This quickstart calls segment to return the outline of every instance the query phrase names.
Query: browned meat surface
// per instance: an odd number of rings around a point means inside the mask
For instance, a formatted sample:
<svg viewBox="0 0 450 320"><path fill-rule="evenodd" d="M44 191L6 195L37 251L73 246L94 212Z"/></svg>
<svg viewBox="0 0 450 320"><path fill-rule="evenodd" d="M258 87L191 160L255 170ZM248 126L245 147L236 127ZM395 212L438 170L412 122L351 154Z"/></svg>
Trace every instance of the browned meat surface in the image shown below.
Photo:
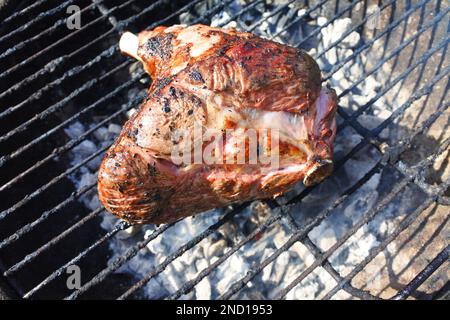
<svg viewBox="0 0 450 320"><path fill-rule="evenodd" d="M320 70L314 60L303 51L260 38L251 34L199 25L189 27L176 25L142 32L136 37L129 33L123 34L120 45L122 51L140 60L153 80L146 100L124 127L120 135L103 160L99 171L98 188L100 199L109 211L132 223L167 223L214 208L237 202L270 197L283 193L300 180L308 186L319 182L332 172L332 146L336 132L335 114L336 108L336 96L334 90L321 86ZM213 129L222 134L223 140L215 149L208 149L212 141L192 139L199 127L202 133ZM256 163L249 161L252 146L257 148L257 155L275 151L278 156L277 166L261 161ZM219 162L197 161L194 155L185 158L184 162L173 157L179 150L200 151L200 155L209 154ZM227 162L221 164L219 159L237 159L242 153L246 163ZM256 146L247 139L251 131L257 135ZM279 144L271 144L276 137ZM181 131L185 134L176 136Z"/></svg>

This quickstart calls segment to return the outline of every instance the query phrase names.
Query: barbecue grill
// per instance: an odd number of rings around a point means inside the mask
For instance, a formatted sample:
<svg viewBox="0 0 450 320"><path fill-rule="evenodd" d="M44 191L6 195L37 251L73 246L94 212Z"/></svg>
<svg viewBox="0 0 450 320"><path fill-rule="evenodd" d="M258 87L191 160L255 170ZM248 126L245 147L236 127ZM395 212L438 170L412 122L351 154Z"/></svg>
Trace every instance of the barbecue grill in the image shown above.
<svg viewBox="0 0 450 320"><path fill-rule="evenodd" d="M448 297L449 140L448 57L448 4L439 0L405 1L279 0L255 1L233 0L156 1L76 0L60 1L39 0L34 2L20 1L0 24L0 247L1 289L7 297L33 299L56 298L162 298L166 299L201 298L227 299L244 298L404 299L409 298L435 299ZM320 185L310 188L299 186L282 197L222 208L168 225L137 227L117 220L105 212L96 197L95 173L100 159L123 123L143 99L150 80L139 65L118 53L118 39L125 30L134 32L177 23L230 26L308 50L322 67L324 84L331 81L339 96L335 173ZM68 6L79 10L80 28L67 28ZM67 281L75 264L80 270L80 286L68 288Z"/></svg>

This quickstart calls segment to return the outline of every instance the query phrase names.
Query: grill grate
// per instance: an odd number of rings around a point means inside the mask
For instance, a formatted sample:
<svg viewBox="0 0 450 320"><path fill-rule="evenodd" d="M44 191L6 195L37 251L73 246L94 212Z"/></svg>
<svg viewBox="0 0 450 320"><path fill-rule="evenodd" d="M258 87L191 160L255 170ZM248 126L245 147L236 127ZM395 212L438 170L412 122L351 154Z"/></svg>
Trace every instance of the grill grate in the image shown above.
<svg viewBox="0 0 450 320"><path fill-rule="evenodd" d="M219 25L224 26L234 21L241 30L259 33L260 27L281 13L289 16L305 7L303 12L270 34L261 34L269 39L285 41L298 24L316 20L319 12L324 14L332 8L329 19L301 37L299 41L287 42L298 47L305 47L341 17L350 17L355 21L350 28L313 55L318 59L336 49L353 31L364 32L375 16L367 11L371 1L281 1L276 6L270 1L201 1L159 1L69 0L55 6L43 0L34 3L5 19L0 29L0 149L0 231L0 267L6 279L20 296L26 298L54 297L71 299L100 295L94 290L113 281L111 294L120 299L139 296L140 291L184 254L238 218L252 204L246 203L223 209L220 218L170 254L138 280L117 278L117 274L152 242L178 223L159 226L149 235L130 245L124 253L108 262L108 245L119 233L132 227L123 221L105 233L100 227L103 206L89 211L78 201L96 187L95 181L75 189L69 178L101 157L110 145L104 145L75 163L68 161L68 153L87 141L99 129L113 122L124 122L127 113L142 102L142 94L129 99L127 89L148 87L148 79L142 69L129 72L136 64L118 54L117 40L123 30L137 31L163 24L179 23L183 14L190 13L189 23L211 23L212 17L224 11L231 12ZM263 201L271 211L270 216L237 241L194 277L162 297L177 300L192 292L195 287L239 251L256 242L274 226L285 226L290 232L287 240L258 264L249 267L247 273L218 295L219 300L234 298L244 290L272 263L299 242L313 255L313 261L277 290L275 298L282 299L320 267L334 280L334 285L322 296L327 300L343 291L353 298L379 299L380 295L351 282L432 206L448 206L448 177L434 184L429 177L437 162L449 150L448 123L448 75L450 67L445 59L449 39L447 31L436 38L437 29L448 26L448 8L439 1L423 0L401 6L394 0L381 2L378 9L390 19L345 57L324 71L324 81L329 81L345 67L359 59L381 41L404 32L393 48L384 47L383 56L377 61L365 64L368 68L360 79L339 90L339 97L344 98L358 91L370 75L377 73L387 65L401 64L404 54L410 50L408 63L394 72L368 101L354 109L339 107L338 135L350 129L362 139L336 161L336 171L342 170L360 153L374 150L378 156L372 167L343 188L327 207L304 215L302 205L315 192L319 192L323 185L301 190L290 198ZM331 259L353 237L410 188L415 188L423 194L423 202L409 213L360 261L344 274ZM397 178L368 211L355 219L350 227L325 251L311 236L311 232L326 221L375 176L385 172L392 172ZM393 89L398 91L418 71L421 76L431 61L433 65L427 81L417 81L409 97L395 100L392 112L373 127L361 119ZM448 262L448 245L437 244L439 251L390 298L404 299L416 294L418 288ZM404 158L414 151L418 140L429 133L432 127L446 119L443 131L434 147L415 163L407 164ZM398 124L413 109L419 110L416 122L408 134L392 140L381 137L385 130ZM65 270L75 264L82 266L84 280L81 288L72 292L65 288ZM70 31L66 27L66 7L71 4L79 5L83 20L82 29ZM63 131L73 123L95 117L100 120L74 138L67 138ZM266 13L255 21L246 22L245 17L261 6ZM405 35L410 18L420 15L417 29ZM432 297L444 297L448 291L448 283L440 286ZM431 31L431 40L428 47L419 52L418 46ZM434 12L432 18L423 19L429 10ZM242 4L240 9L233 9L237 2ZM430 99L440 94L440 99Z"/></svg>

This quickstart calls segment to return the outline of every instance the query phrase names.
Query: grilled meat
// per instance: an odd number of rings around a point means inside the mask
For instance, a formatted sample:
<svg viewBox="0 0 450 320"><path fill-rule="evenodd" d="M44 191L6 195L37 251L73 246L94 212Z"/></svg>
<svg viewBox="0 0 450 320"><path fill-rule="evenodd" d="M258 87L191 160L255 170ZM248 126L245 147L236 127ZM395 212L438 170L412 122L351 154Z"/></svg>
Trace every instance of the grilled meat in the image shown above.
<svg viewBox="0 0 450 320"><path fill-rule="evenodd" d="M252 34L200 25L188 26L175 25L142 32L137 36L127 32L121 38L120 47L123 52L141 61L145 69L153 79L146 101L125 125L120 135L106 155L100 167L98 183L99 198L109 211L132 223L167 223L214 208L237 202L270 197L283 193L299 181L309 186L319 182L332 172L332 146L336 132L336 96L334 90L321 86L320 70L314 60L304 51L260 38ZM262 154L278 156L276 164L257 160ZM220 133L205 138L204 132ZM204 156L200 162L196 155Z"/></svg>

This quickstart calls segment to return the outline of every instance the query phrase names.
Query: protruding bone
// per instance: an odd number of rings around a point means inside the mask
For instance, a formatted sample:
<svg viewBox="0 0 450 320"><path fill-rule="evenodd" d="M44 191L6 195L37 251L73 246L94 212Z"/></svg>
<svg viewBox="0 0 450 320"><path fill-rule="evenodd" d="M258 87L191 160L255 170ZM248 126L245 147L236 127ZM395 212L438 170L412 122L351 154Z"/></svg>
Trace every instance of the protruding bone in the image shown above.
<svg viewBox="0 0 450 320"><path fill-rule="evenodd" d="M139 45L139 41L137 36L130 32L126 32L120 37L119 47L121 51L140 61L142 61L138 55L138 53L137 55Z"/></svg>
<svg viewBox="0 0 450 320"><path fill-rule="evenodd" d="M328 159L323 159L325 160L320 160L315 162L311 168L305 173L305 176L303 182L306 187L308 187L316 184L320 182L325 178L331 174L333 170L333 163L332 161Z"/></svg>

